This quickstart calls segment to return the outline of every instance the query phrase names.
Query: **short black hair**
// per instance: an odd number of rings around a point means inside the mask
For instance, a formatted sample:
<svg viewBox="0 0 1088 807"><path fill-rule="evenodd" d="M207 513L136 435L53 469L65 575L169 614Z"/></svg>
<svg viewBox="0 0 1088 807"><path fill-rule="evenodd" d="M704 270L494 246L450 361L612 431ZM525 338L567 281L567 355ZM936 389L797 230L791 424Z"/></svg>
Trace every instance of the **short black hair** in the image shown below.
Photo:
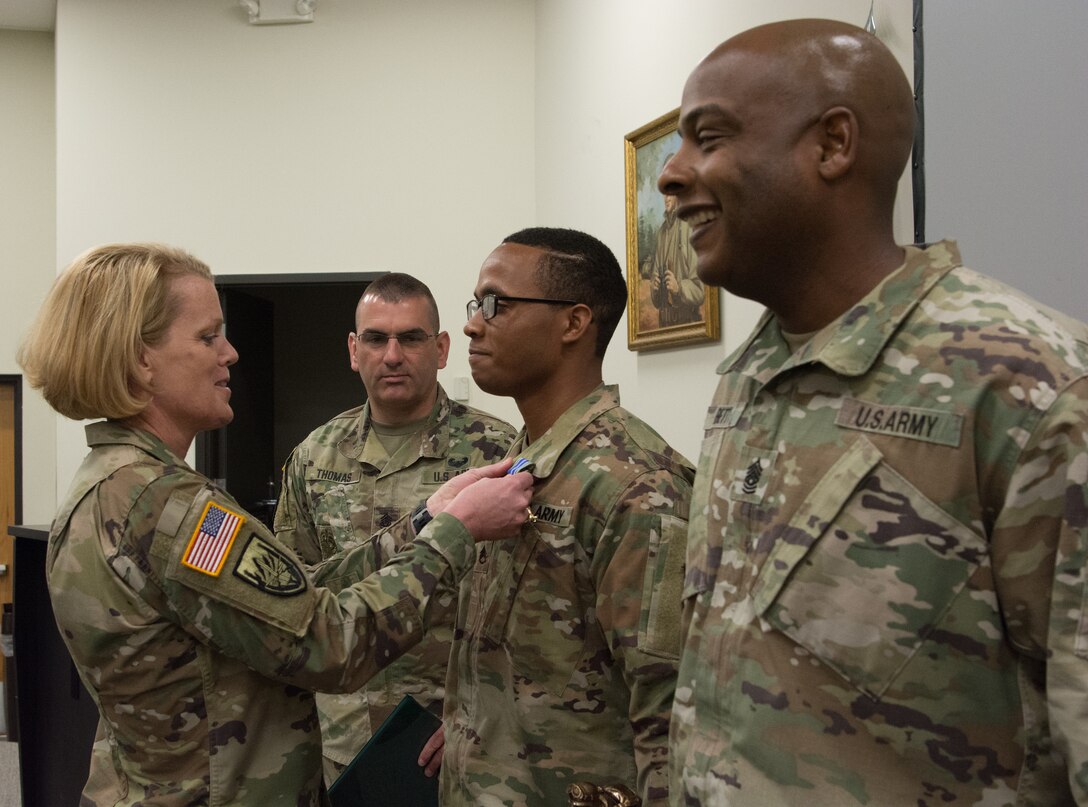
<svg viewBox="0 0 1088 807"><path fill-rule="evenodd" d="M422 297L428 302L434 331L438 333L440 329L440 324L438 308L434 297L428 286L416 278L408 274L396 272L391 272L381 276L368 284L363 293L363 297L371 295L386 302L400 302L401 300Z"/></svg>
<svg viewBox="0 0 1088 807"><path fill-rule="evenodd" d="M584 232L565 228L535 227L521 230L506 237L503 242L538 248L546 251L537 268L537 278L543 293L552 298L572 300L587 305L591 310L598 329L595 350L597 356L602 358L626 307L627 289L622 270L613 252L598 239Z"/></svg>

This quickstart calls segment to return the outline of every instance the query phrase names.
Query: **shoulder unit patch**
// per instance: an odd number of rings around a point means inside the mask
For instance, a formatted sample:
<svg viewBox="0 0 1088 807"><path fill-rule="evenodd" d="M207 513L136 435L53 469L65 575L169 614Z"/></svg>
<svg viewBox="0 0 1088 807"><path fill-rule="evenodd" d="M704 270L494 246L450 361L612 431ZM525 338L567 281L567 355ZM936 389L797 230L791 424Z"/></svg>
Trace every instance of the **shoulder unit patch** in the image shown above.
<svg viewBox="0 0 1088 807"><path fill-rule="evenodd" d="M306 591L306 580L297 563L285 553L263 539L255 533L250 538L234 566L233 574L246 583L264 592L278 596L293 596Z"/></svg>

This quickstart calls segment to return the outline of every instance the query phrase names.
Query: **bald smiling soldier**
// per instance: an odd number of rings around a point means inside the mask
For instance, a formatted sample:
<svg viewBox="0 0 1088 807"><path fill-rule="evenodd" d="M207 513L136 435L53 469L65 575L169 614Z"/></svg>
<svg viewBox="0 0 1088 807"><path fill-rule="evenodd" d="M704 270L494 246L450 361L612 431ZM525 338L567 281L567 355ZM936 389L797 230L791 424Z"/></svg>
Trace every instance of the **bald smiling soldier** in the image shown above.
<svg viewBox="0 0 1088 807"><path fill-rule="evenodd" d="M964 266L950 240L922 249L896 245L891 227L896 187L911 148L914 120L911 88L891 53L874 37L849 25L823 20L792 20L748 30L720 45L691 73L682 96L679 151L661 172L659 189L678 198L678 215L690 224L700 279L767 306L752 335L717 369L721 377L706 422L691 511L682 627L684 639L670 731L670 801L674 806L1065 805L1088 803L1088 615L1085 610L1088 545L1088 328Z"/></svg>

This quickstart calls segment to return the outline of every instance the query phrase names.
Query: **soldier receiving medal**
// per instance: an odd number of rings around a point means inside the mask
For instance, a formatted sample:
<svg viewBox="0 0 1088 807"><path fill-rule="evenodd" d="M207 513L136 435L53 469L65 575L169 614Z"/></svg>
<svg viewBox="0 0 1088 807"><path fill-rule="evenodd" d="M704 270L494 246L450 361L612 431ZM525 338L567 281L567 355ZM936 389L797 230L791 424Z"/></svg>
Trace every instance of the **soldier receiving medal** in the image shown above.
<svg viewBox="0 0 1088 807"><path fill-rule="evenodd" d="M450 335L440 327L438 307L428 286L404 273L388 273L369 283L356 305L354 328L347 335L346 354L366 393L366 402L318 426L296 447L283 468L283 490L275 516L275 533L308 566L322 563L384 529L414 509L444 482L473 468L501 460L516 431L503 421L448 397L437 377L449 357ZM453 593L432 603L430 630L421 642L377 674L357 692L317 694L326 784L330 785L406 694L440 717L457 604ZM400 547L390 545L387 556Z"/></svg>

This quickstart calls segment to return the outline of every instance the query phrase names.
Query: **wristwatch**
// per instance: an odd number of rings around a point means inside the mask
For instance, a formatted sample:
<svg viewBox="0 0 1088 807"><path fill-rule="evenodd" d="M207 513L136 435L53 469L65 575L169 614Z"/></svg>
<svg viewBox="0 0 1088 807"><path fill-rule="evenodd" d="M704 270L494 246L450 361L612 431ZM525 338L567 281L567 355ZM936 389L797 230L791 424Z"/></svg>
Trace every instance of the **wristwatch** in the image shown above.
<svg viewBox="0 0 1088 807"><path fill-rule="evenodd" d="M413 511L410 520L415 534L418 536L423 529L433 518L428 510L426 500L417 506Z"/></svg>

